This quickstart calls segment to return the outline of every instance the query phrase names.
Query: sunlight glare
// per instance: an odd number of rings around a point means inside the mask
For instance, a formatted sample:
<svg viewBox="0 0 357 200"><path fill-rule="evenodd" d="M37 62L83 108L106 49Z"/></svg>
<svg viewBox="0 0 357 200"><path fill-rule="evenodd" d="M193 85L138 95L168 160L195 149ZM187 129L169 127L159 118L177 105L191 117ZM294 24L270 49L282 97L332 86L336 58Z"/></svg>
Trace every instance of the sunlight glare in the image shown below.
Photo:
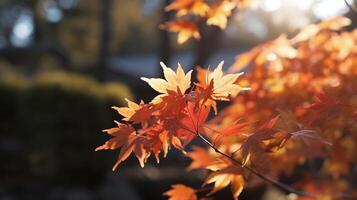
<svg viewBox="0 0 357 200"><path fill-rule="evenodd" d="M322 1L317 1L316 5L314 5L313 10L313 14L319 19L324 20L322 19L327 19L337 15L341 15L346 14L349 10L349 9L343 0L320 0Z"/></svg>
<svg viewBox="0 0 357 200"><path fill-rule="evenodd" d="M312 5L312 4L314 0L302 0L304 1L295 0L296 3L298 8L301 10L306 11L310 9L311 9Z"/></svg>
<svg viewBox="0 0 357 200"><path fill-rule="evenodd" d="M265 11L269 12L273 12L280 9L281 7L281 2L282 4L281 0L262 0L262 2L260 4L261 8Z"/></svg>

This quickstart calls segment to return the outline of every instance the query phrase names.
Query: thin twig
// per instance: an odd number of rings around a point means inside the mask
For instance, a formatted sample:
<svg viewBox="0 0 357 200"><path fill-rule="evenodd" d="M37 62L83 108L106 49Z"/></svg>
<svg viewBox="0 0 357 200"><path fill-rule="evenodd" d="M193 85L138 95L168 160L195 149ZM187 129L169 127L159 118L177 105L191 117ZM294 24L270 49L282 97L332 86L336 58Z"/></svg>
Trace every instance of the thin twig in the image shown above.
<svg viewBox="0 0 357 200"><path fill-rule="evenodd" d="M199 138L216 152L227 158L235 164L238 165L267 182L286 192L296 194L296 195L310 197L315 198L319 196L317 194L299 190L297 190L285 184L280 182L260 173L254 169L246 165L243 165L241 161L237 160L231 156L221 151L216 147L209 141L199 133L195 133ZM356 196L348 194L343 193L339 193L341 194L329 195L333 198L347 198L352 199L356 198Z"/></svg>
<svg viewBox="0 0 357 200"><path fill-rule="evenodd" d="M302 196L316 198L322 194L320 194L312 193L300 190L298 190L288 185L287 185L261 173L254 169L246 165L243 165L241 161L237 160L231 156L219 150L219 149L203 136L199 133L199 129L198 124L194 133L192 130L186 129L186 130L194 134L198 137L211 148L217 153L227 158L236 165L241 167L245 169L265 181L286 192L295 194L299 196ZM329 194L329 195L332 199L337 198L356 199L356 195L354 195L343 193L339 193L337 194ZM186 108L188 112L188 116L189 116L193 124L194 125L195 125L194 121L188 109L188 107L186 104Z"/></svg>
<svg viewBox="0 0 357 200"><path fill-rule="evenodd" d="M356 15L357 15L357 10L353 5L349 4L350 3L346 1L348 0L344 0L345 3L352 12Z"/></svg>

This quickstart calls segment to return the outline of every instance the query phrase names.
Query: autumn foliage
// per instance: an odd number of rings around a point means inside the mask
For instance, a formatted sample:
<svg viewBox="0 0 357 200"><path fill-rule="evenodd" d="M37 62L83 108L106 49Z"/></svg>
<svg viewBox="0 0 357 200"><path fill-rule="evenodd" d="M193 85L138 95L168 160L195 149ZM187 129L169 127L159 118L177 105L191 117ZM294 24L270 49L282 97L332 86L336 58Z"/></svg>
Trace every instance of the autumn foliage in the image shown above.
<svg viewBox="0 0 357 200"><path fill-rule="evenodd" d="M113 137L95 150L121 149L113 170L133 153L143 168L150 155L154 155L158 163L161 154L166 157L171 146L193 160L188 170L205 170L208 174L202 185L209 192L197 195L197 190L181 184L175 185L165 193L172 200L194 200L205 197L213 197L216 192L227 187L231 187L232 195L236 200L244 188L269 183L289 193L295 193L300 199L335 199L356 198L356 187L353 176L357 161L357 30L348 32L341 29L351 22L346 18L339 17L314 25L310 25L292 38L283 35L272 41L262 44L239 56L227 74L222 71L223 61L212 71L198 67L198 83L191 83L191 71L185 73L179 64L176 72L161 63L165 79L155 78L141 78L160 94L150 102L135 103L127 99L128 107L113 107L123 118L115 127L103 131ZM205 20L208 25L216 25L223 29L226 25L226 19L234 8L230 6L231 1L223 1L210 5L201 0L178 0L167 6L166 10L176 10L179 17L183 17L190 13ZM195 23L181 20L164 24L167 29L179 32L179 43L185 42L190 37L199 38L199 33ZM289 177L294 174L300 175L291 186L278 181L281 176ZM200 140L209 148L196 147L186 148L194 138ZM230 105L219 112L216 104L221 101L231 101ZM248 67L247 73L243 75L240 71ZM210 113L215 116L211 119L207 120ZM315 165L313 169L307 170L311 165Z"/></svg>
<svg viewBox="0 0 357 200"><path fill-rule="evenodd" d="M105 130L104 131L114 137L98 148L96 150L121 148L117 163L114 165L113 170L133 152L139 161L142 168L149 156L153 154L159 163L159 155L162 151L165 158L171 145L180 150L184 151L184 146L191 142L191 140L199 134L212 106L216 110L215 100L227 100L230 95L236 95L242 88L238 85L235 82L241 73L235 74L223 75L222 69L223 61L213 73L206 73L206 77L207 82L196 84L195 87L191 87L191 71L185 74L180 64L175 72L161 63L165 77L165 79L153 78L141 78L145 81L156 91L160 94L150 102L146 104L142 101L139 105L127 99L128 107L113 107L123 118L126 123L117 122L117 127ZM134 125L139 125L140 128L134 128Z"/></svg>
<svg viewBox="0 0 357 200"><path fill-rule="evenodd" d="M176 11L176 17L174 20L167 22L163 25L161 27L171 32L178 32L178 43L182 44L192 37L196 39L200 39L200 33L198 24L203 22L204 24L217 27L221 29L225 29L227 25L228 21L228 17L230 17L232 13L235 9L242 9L248 6L251 0L216 0L212 1L196 0L175 0L164 9L167 11Z"/></svg>

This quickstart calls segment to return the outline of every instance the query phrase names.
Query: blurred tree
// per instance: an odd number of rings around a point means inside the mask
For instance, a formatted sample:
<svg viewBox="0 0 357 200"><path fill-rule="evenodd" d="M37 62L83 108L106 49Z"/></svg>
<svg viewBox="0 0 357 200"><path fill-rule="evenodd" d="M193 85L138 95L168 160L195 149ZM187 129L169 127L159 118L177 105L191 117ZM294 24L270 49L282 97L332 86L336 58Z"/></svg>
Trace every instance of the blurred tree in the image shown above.
<svg viewBox="0 0 357 200"><path fill-rule="evenodd" d="M108 56L108 50L110 38L110 32L111 16L110 18L111 10L111 0L104 0L100 1L101 6L100 4L101 9L100 17L101 23L101 32L99 42L100 40L100 45L98 53L97 74L96 72L97 78L98 80L103 81L105 77L106 68L109 66L107 66Z"/></svg>
<svg viewBox="0 0 357 200"><path fill-rule="evenodd" d="M170 63L171 51L170 39L168 31L164 29L161 29L159 30L160 34L160 42L158 51L159 53L159 60L165 63ZM164 9L170 2L170 0L164 0L163 2L162 0L161 18L160 23L162 24L170 20L170 13L165 11ZM161 73L161 71L159 68L159 72Z"/></svg>
<svg viewBox="0 0 357 200"><path fill-rule="evenodd" d="M196 67L194 66L206 66L208 61L212 55L213 54L219 49L221 40L223 33L223 31L217 27L205 27L201 34L202 36L201 40L198 43L196 48L195 57L194 63L190 66ZM196 78L196 74L197 72L195 69L193 72L193 77Z"/></svg>
<svg viewBox="0 0 357 200"><path fill-rule="evenodd" d="M86 1L82 0L29 0L27 1L0 1L0 7L2 19L0 21L0 55L8 60L15 65L26 65L27 70L30 64L35 69L41 66L53 65L76 71L82 71L94 74L98 77L103 77L108 60L112 54L126 54L134 52L137 53L151 51L156 48L157 43L157 39L151 36L157 35L157 30L158 22L159 13L154 10L147 12L144 9L144 2L140 0L134 0L130 1L120 0L115 1L99 0ZM12 42L12 35L17 36L16 27L20 30L16 42ZM98 66L104 66L102 71ZM114 11L116 12L109 12L109 8ZM55 65L53 61L58 62ZM24 59L17 59L20 57Z"/></svg>

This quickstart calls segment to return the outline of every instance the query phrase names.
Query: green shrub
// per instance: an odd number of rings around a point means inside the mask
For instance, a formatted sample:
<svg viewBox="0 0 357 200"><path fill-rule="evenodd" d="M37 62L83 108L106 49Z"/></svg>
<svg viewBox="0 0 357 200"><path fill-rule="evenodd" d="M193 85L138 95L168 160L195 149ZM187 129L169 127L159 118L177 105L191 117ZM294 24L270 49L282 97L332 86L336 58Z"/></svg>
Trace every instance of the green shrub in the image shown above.
<svg viewBox="0 0 357 200"><path fill-rule="evenodd" d="M96 176L106 171L113 160L94 153L95 147L101 144L105 139L101 133L102 129L112 126L112 122L117 116L115 112L110 110L111 105L123 105L124 97L131 97L131 92L124 86L116 83L102 84L83 76L61 72L46 72L27 80L20 76L13 75L0 78L0 149L0 159L6 162L0 166L2 173L12 176L32 176L49 180L79 182L90 180L94 181Z"/></svg>

